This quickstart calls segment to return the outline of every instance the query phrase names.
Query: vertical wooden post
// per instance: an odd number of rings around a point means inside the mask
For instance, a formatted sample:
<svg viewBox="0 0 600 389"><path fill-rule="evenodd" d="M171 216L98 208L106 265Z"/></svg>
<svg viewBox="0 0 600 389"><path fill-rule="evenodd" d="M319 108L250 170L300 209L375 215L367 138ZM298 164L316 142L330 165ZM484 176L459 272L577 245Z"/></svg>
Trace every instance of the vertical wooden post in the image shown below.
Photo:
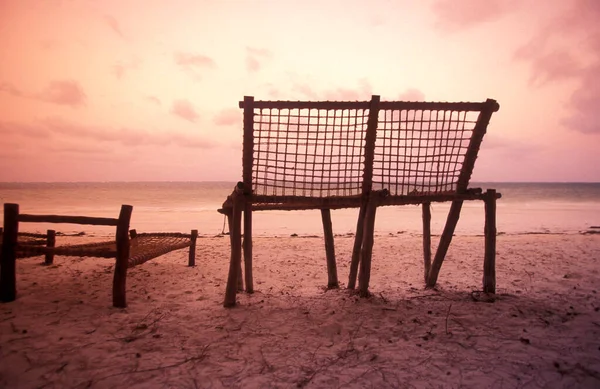
<svg viewBox="0 0 600 389"><path fill-rule="evenodd" d="M427 281L427 287L434 287L437 282L438 275L450 244L459 218L463 202L462 200L456 200L452 202L447 219L434 259Z"/></svg>
<svg viewBox="0 0 600 389"><path fill-rule="evenodd" d="M241 267L242 246L241 243L241 223L242 213L244 206L244 200L240 193L234 192L233 197L233 207L230 218L231 254L230 264L228 278L224 303L224 307L232 307L236 305L236 294L238 287L238 283L240 279Z"/></svg>
<svg viewBox="0 0 600 389"><path fill-rule="evenodd" d="M54 230L47 230L46 247L49 248L54 248L56 244L56 231ZM45 260L44 264L46 265L50 265L53 263L54 257L54 252L52 251L53 252L48 251L45 255Z"/></svg>
<svg viewBox="0 0 600 389"><path fill-rule="evenodd" d="M431 267L431 202L424 202L422 205L423 232L423 241L424 263L424 280L426 284L428 277Z"/></svg>
<svg viewBox="0 0 600 389"><path fill-rule="evenodd" d="M198 230L194 229L192 230L191 231L190 241L189 252L189 257L188 266L193 267L191 266L195 266L196 245L198 234Z"/></svg>
<svg viewBox="0 0 600 389"><path fill-rule="evenodd" d="M363 238L364 224L368 201L369 200L365 200L361 205L359 213L355 237L350 268L349 278L347 288L350 289L355 289L357 277Z"/></svg>
<svg viewBox="0 0 600 389"><path fill-rule="evenodd" d="M5 302L15 301L16 297L16 251L18 235L18 227L19 205L8 203L4 205L4 229L2 237L2 247L0 261L0 301Z"/></svg>
<svg viewBox="0 0 600 389"><path fill-rule="evenodd" d="M129 205L122 205L116 229L116 259L113 283L113 306L119 308L124 308L127 306L126 301L126 280L129 256L130 252L130 245L128 231L133 207Z"/></svg>
<svg viewBox="0 0 600 389"><path fill-rule="evenodd" d="M369 287L372 253L372 249L374 244L374 231L375 219L378 202L378 193L372 192L367 206L365 218L364 233L361 252L359 280L359 295L362 297L368 297L369 295L368 287Z"/></svg>
<svg viewBox="0 0 600 389"><path fill-rule="evenodd" d="M248 293L254 293L253 286L252 260L253 262L252 253L253 249L252 240L252 206L251 201L246 201L244 209L244 235L243 242L244 264L245 275L246 291Z"/></svg>
<svg viewBox="0 0 600 389"><path fill-rule="evenodd" d="M488 189L484 195L485 217L485 229L484 227L485 243L484 270L483 281L483 291L486 293L496 293L496 275L495 266L496 244L496 190L492 189Z"/></svg>
<svg viewBox="0 0 600 389"><path fill-rule="evenodd" d="M331 214L330 209L321 209L322 220L323 224L325 245L326 253L326 258L328 278L328 283L327 287L330 289L339 287L335 254L334 239L332 227Z"/></svg>
<svg viewBox="0 0 600 389"><path fill-rule="evenodd" d="M136 229L131 229L129 232L130 239L135 239L137 237L137 233Z"/></svg>
<svg viewBox="0 0 600 389"><path fill-rule="evenodd" d="M371 200L373 183L374 154L379 118L379 110L380 96L373 94L370 103L365 139L364 152L363 179L361 188L363 199L359 213L351 263L349 276L348 289L354 289L355 287L359 264L362 272L363 266L363 258L362 253L364 246L366 218L368 206ZM370 262L369 264L369 272L370 270Z"/></svg>

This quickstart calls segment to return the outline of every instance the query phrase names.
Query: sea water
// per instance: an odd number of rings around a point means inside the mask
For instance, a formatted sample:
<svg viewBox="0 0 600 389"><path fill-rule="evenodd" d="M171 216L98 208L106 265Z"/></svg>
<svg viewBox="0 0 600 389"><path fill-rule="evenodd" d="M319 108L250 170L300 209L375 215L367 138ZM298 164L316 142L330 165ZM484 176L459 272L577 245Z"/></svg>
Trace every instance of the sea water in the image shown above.
<svg viewBox="0 0 600 389"><path fill-rule="evenodd" d="M19 203L21 213L109 217L118 217L121 204L133 205L131 227L141 232L185 232L196 228L202 236L216 235L228 230L224 223L224 216L217 212L234 187L234 182L110 182L106 183L0 183L0 202L5 203ZM571 234L581 232L600 225L600 183L472 183L471 187L492 188L503 194L497 205L497 227L499 233L510 234L549 233ZM254 234L258 236L322 235L321 217L318 210L304 211L255 211L253 220ZM422 230L421 207L414 205L377 208L376 234L398 233L420 234ZM483 233L484 210L482 201L465 201L455 234L460 235L479 235ZM62 224L20 223L20 231L41 232L51 228L66 234L83 232L92 235L114 235L114 227L102 227ZM333 229L335 234L348 234L355 232L358 209L332 210ZM449 203L432 203L432 234L441 234L449 208Z"/></svg>

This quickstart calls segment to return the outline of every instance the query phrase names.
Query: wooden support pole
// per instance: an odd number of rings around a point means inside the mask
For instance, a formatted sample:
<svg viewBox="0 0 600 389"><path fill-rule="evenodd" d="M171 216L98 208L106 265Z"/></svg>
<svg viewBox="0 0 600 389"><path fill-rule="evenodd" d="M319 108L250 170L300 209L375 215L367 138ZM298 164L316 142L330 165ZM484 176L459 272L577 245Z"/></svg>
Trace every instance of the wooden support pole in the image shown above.
<svg viewBox="0 0 600 389"><path fill-rule="evenodd" d="M484 270L483 281L483 291L486 293L496 293L496 275L495 266L496 244L496 237L497 233L496 228L496 190L490 189L486 191L484 199L485 213L485 229L484 227L485 243Z"/></svg>
<svg viewBox="0 0 600 389"><path fill-rule="evenodd" d="M224 307L232 307L236 305L236 295L241 277L241 258L242 254L241 235L241 221L244 204L243 197L234 191L233 208L231 212L231 216L227 216L230 220L231 257L228 278L224 303Z"/></svg>
<svg viewBox="0 0 600 389"><path fill-rule="evenodd" d="M54 248L56 244L56 231L54 230L47 230L46 247L49 248ZM50 252L46 252L45 256L45 260L44 264L49 265L53 264L54 257L54 253L49 251Z"/></svg>
<svg viewBox="0 0 600 389"><path fill-rule="evenodd" d="M431 267L431 202L424 202L422 205L423 232L423 241L424 263L424 280L426 284L428 277Z"/></svg>
<svg viewBox="0 0 600 389"><path fill-rule="evenodd" d="M243 243L244 265L245 274L246 292L248 293L252 293L254 292L253 288L252 257L253 246L252 241L252 206L251 202L247 201L244 208L244 234Z"/></svg>
<svg viewBox="0 0 600 389"><path fill-rule="evenodd" d="M350 268L349 278L348 282L347 289L355 289L357 277L363 238L364 225L364 221L366 213L367 207L367 201L364 201L360 208L357 224L352 256Z"/></svg>
<svg viewBox="0 0 600 389"><path fill-rule="evenodd" d="M191 231L190 242L189 253L189 257L188 266L193 267L191 266L195 266L196 246L197 239L198 235L198 230L194 229L192 230Z"/></svg>
<svg viewBox="0 0 600 389"><path fill-rule="evenodd" d="M137 233L136 229L131 229L129 232L130 239L135 239L137 237Z"/></svg>
<svg viewBox="0 0 600 389"><path fill-rule="evenodd" d="M328 283L327 287L330 289L339 287L335 254L334 237L332 227L331 213L330 209L321 209L322 220L323 224L325 245L326 253L326 258L328 278Z"/></svg>
<svg viewBox="0 0 600 389"><path fill-rule="evenodd" d="M369 295L368 287L369 287L372 253L372 249L374 244L374 231L375 219L378 202L378 195L376 192L372 192L370 196L365 215L363 236L361 253L360 258L359 289L359 295L362 297L368 297Z"/></svg>
<svg viewBox="0 0 600 389"><path fill-rule="evenodd" d="M122 205L116 229L116 252L117 250L113 286L113 306L119 308L124 308L127 306L126 299L126 280L129 256L130 252L130 245L128 231L133 207L129 205Z"/></svg>
<svg viewBox="0 0 600 389"><path fill-rule="evenodd" d="M16 253L18 230L19 205L8 203L4 205L4 229L2 237L2 248L0 260L0 301L5 302L10 302L16 300Z"/></svg>
<svg viewBox="0 0 600 389"><path fill-rule="evenodd" d="M454 233L460 214L463 202L462 200L458 200L452 202L447 219L434 259L427 281L427 287L434 287L437 282L438 275L446 255Z"/></svg>

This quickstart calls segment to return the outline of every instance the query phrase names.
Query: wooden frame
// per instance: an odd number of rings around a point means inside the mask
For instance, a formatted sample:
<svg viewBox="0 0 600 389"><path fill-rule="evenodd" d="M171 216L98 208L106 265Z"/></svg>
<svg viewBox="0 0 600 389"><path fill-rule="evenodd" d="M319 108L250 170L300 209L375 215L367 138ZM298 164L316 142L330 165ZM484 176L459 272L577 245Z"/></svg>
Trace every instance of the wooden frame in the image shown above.
<svg viewBox="0 0 600 389"><path fill-rule="evenodd" d="M127 307L126 298L126 280L128 268L176 249L189 247L188 266L195 266L195 254L198 231L193 229L191 234L167 233L137 234L136 230L128 231L133 207L129 205L122 205L118 218L104 218L80 216L42 215L19 214L19 204L4 204L4 230L2 236L2 242L0 262L0 301L5 302L15 301L17 295L16 284L16 258L37 255L45 255L45 265L52 265L55 255L87 256L112 257L116 258L113 280L113 306L123 308ZM20 222L54 223L63 223L112 226L116 227L115 241L69 246L55 247L55 230L48 230L45 247L19 245L17 237ZM142 237L159 238L163 243L167 238L185 240L185 242L169 246L157 247L144 253L139 253L133 258L129 257L132 241L135 246ZM39 234L23 234L39 238L44 236Z"/></svg>
<svg viewBox="0 0 600 389"><path fill-rule="evenodd" d="M231 260L224 306L229 307L235 305L236 290L240 290L242 249L245 263L246 292L252 293L252 212L262 210L295 210L320 209L323 223L328 277L328 287L337 287L338 283L330 210L344 208L360 208L348 282L348 289L355 289L358 276L360 296L368 296L369 283L376 211L379 206L423 204L423 227L424 279L428 287L434 287L460 215L463 200L482 200L485 204L486 227L485 231L484 291L495 293L495 201L502 196L494 190L484 191L468 187L478 153L492 114L500 109L498 103L490 99L479 103L457 102L415 102L381 101L379 96L373 96L370 101L355 102L301 101L257 101L247 96L239 106L244 110L243 129L243 168L242 179L219 211L228 217L231 236ZM256 151L255 135L262 130L263 122L256 123L257 114L303 109L319 111L336 110L369 110L364 138L361 187L360 194L315 196L256 193L253 174L255 163L270 163L261 160L261 153ZM385 144L385 129L378 128L391 121L380 115L389 111L408 112L412 110L428 111L450 112L450 117L457 112L466 120L467 112L478 114L472 130L465 151L453 152L463 159L452 190L435 190L431 192L397 193L386 188L374 190L374 169L377 151L390 146ZM440 202L451 201L451 207L437 251L432 260L430 223L431 217L430 207L432 202ZM385 166L379 160L378 167L381 176ZM241 244L243 214L244 240ZM308 137L309 131L302 131L303 136ZM457 131L450 123L449 131ZM276 139L281 139L278 131Z"/></svg>

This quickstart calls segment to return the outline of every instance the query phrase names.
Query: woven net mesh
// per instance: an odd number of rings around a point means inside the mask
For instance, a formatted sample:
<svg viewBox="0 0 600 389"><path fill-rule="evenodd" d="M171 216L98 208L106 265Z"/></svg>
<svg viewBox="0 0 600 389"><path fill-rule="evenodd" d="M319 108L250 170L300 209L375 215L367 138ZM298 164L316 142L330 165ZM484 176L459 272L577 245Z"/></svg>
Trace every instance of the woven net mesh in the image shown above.
<svg viewBox="0 0 600 389"><path fill-rule="evenodd" d="M256 108L254 112L254 140L252 180L254 194L266 196L292 196L314 197L353 196L361 193L364 158L365 140L369 109L314 109L308 108L296 109Z"/></svg>
<svg viewBox="0 0 600 389"><path fill-rule="evenodd" d="M479 112L434 110L410 110L387 109L379 111L379 122L375 146L373 172L373 189L387 188L391 195L424 195L456 192L458 181Z"/></svg>

